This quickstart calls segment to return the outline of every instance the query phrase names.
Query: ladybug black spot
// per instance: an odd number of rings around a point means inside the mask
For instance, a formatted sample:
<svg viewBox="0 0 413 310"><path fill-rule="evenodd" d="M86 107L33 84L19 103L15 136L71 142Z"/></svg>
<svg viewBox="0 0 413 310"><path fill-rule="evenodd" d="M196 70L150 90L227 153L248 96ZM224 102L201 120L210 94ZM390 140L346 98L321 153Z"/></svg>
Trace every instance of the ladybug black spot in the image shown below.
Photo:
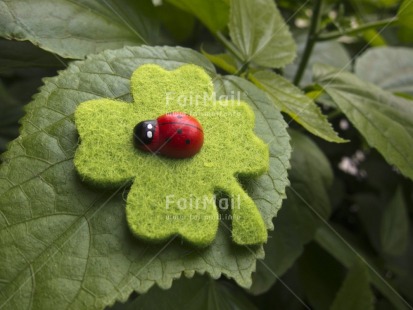
<svg viewBox="0 0 413 310"><path fill-rule="evenodd" d="M182 129L178 129L177 132L178 134L182 134Z"/></svg>
<svg viewBox="0 0 413 310"><path fill-rule="evenodd" d="M188 139L186 139L185 143L188 144L190 144L190 140Z"/></svg>

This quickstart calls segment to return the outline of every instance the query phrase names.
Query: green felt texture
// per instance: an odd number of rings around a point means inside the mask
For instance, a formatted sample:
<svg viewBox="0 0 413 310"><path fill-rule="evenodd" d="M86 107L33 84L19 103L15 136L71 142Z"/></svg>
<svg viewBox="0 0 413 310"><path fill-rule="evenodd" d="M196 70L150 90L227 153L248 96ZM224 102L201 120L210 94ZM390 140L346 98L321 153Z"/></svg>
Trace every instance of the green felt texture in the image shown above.
<svg viewBox="0 0 413 310"><path fill-rule="evenodd" d="M267 232L261 216L254 202L241 187L238 178L257 177L269 169L269 147L253 133L254 113L246 103L234 100L214 101L212 81L203 69L194 65L185 65L173 71L168 71L157 65L148 64L140 67L133 74L131 80L133 103L129 103L106 99L91 100L80 104L75 113L75 121L81 140L74 159L75 167L83 180L103 187L116 187L131 181L132 185L126 199L126 211L128 224L134 235L145 240L159 242L178 234L190 243L204 247L213 241L218 227L220 213L214 201L214 193L225 193L234 202L227 212L232 213L232 238L238 244L259 244L267 241ZM190 159L171 159L146 153L136 149L133 145L133 127L142 120L155 119L160 115L174 111L181 111L196 117L204 128L204 144L200 152Z"/></svg>

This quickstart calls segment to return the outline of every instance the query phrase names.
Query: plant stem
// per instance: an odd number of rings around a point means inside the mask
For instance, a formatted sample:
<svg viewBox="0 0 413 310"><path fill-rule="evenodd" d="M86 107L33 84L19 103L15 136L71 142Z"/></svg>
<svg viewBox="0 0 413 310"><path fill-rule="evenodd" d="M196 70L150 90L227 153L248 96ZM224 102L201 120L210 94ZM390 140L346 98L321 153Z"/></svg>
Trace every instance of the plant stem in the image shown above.
<svg viewBox="0 0 413 310"><path fill-rule="evenodd" d="M235 46L229 41L227 39L221 32L217 32L216 35L217 40L232 54L242 63L244 63L244 60L241 54Z"/></svg>
<svg viewBox="0 0 413 310"><path fill-rule="evenodd" d="M323 0L316 0L315 5L313 11L311 22L305 48L298 68L294 78L294 84L298 86L301 80L306 67L312 52L315 44L317 40L317 33L319 28L321 16L321 11Z"/></svg>
<svg viewBox="0 0 413 310"><path fill-rule="evenodd" d="M347 29L343 31L336 31L327 33L323 35L323 34L317 36L316 39L318 41L323 41L332 40L340 37L346 35L353 35L364 32L365 31L371 29L375 29L381 27L386 27L397 24L398 23L398 19L395 15L395 17L378 21L367 23L360 26L356 28L348 29Z"/></svg>

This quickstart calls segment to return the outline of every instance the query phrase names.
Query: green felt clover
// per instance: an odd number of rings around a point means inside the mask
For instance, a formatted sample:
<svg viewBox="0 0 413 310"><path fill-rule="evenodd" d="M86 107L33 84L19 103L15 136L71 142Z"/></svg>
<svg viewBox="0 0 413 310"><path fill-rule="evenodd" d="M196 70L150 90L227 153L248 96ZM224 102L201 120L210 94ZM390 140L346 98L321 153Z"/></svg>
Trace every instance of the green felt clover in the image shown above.
<svg viewBox="0 0 413 310"><path fill-rule="evenodd" d="M79 105L75 113L75 121L81 140L74 159L75 167L84 180L99 185L109 187L121 186L130 179L133 183L126 201L127 222L133 234L144 240L161 241L178 234L191 243L200 246L206 246L212 242L216 234L220 217L219 207L232 216L232 234L234 242L238 244L259 244L267 241L267 230L257 207L240 185L239 178L249 178L259 176L268 170L269 156L268 146L253 133L254 114L246 103L233 99L215 101L212 81L202 68L192 65L185 65L173 71L168 71L157 65L148 64L140 67L132 74L131 87L134 100L133 104L109 99L101 99L84 102ZM204 144L200 152L190 159L172 159L137 150L133 143L133 129L138 122L154 119L168 112L184 112L197 118L204 130ZM225 194L228 198L217 205L214 198L215 193Z"/></svg>

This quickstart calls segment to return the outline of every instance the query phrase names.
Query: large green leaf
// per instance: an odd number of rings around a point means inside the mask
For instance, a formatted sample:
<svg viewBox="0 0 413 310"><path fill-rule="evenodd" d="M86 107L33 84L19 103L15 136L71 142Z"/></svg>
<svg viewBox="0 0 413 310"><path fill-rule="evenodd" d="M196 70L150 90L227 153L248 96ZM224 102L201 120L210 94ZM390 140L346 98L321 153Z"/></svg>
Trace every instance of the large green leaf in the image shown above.
<svg viewBox="0 0 413 310"><path fill-rule="evenodd" d="M312 239L316 229L323 223L319 219L327 219L330 213L330 205L327 191L333 179L332 171L328 160L314 142L302 134L295 131L289 131L292 138L291 143L293 151L291 159L292 168L289 173L291 185L287 190L287 199L274 222L275 230L269 234L268 242L264 247L266 254L265 259L257 265L257 271L254 275L254 281L251 290L254 294L259 294L269 289L275 281L289 269L303 252L303 246Z"/></svg>
<svg viewBox="0 0 413 310"><path fill-rule="evenodd" d="M78 144L78 137L73 120L73 112L79 103L91 99L106 97L130 101L129 78L136 68L145 63L155 63L171 70L187 62L202 66L211 76L215 76L213 65L201 55L191 50L179 48L126 47L120 50L109 51L89 57L86 61L72 63L67 69L54 78L46 79L41 91L28 106L20 137L11 143L0 170L0 307L21 309L31 308L46 309L54 308L99 309L118 300L125 300L133 290L143 293L156 283L163 288L169 288L173 280L180 277L182 273L191 277L195 272L206 273L215 278L225 275L244 287L251 285L251 274L255 267L256 259L264 257L262 247L244 247L235 245L231 240L229 223L221 222L217 237L211 246L201 249L190 247L176 238L165 244L148 244L133 237L128 228L125 217L124 187L112 192L89 187L82 182L73 167L73 156ZM276 132L272 154L271 168L268 174L246 185L261 211L268 228L284 196L284 188L287 183L287 172L290 149L284 123L279 113L255 87L246 82L246 92L242 96L256 107L266 102L266 110L257 120L256 133L266 141ZM222 91L217 83L217 93Z"/></svg>
<svg viewBox="0 0 413 310"><path fill-rule="evenodd" d="M314 101L302 93L300 89L296 87L290 82L282 77L270 71L260 71L250 76L250 79L260 88L267 92L267 93L277 107L282 111L288 114L298 123L312 133L328 141L342 143L340 142L347 142L339 137L336 132L335 132L325 116L321 113L320 108L316 105Z"/></svg>
<svg viewBox="0 0 413 310"><path fill-rule="evenodd" d="M350 270L337 295L331 306L330 310L346 310L350 309L355 310L366 310L373 309L373 294L369 284L369 278L368 271L364 264L359 263L354 266Z"/></svg>
<svg viewBox="0 0 413 310"><path fill-rule="evenodd" d="M384 89L393 93L401 93L413 96L413 49L401 47L381 47L367 50L361 57L357 58L355 66L355 74L362 79L377 85Z"/></svg>
<svg viewBox="0 0 413 310"><path fill-rule="evenodd" d="M248 300L243 291L229 283L219 281L215 281L206 277L197 276L192 279L183 278L175 281L170 290L163 290L157 287L153 287L147 294L141 295L134 301L126 305L125 310L144 309L149 309L166 310L175 309L196 310L200 309L211 310L217 309L228 310L234 309L245 310L253 310L257 308Z"/></svg>
<svg viewBox="0 0 413 310"><path fill-rule="evenodd" d="M409 230L409 221L408 212L404 200L401 188L399 188L389 204L384 211L381 224L380 236L381 244L383 252L392 255L401 255L406 249L408 244Z"/></svg>
<svg viewBox="0 0 413 310"><path fill-rule="evenodd" d="M58 0L54 1L40 0L27 1L23 0L1 0L0 5L0 36L10 39L21 40L28 40L44 49L66 58L84 58L87 54L94 53L107 49L119 48L128 45L136 45L144 43L156 43L158 34L157 29L159 25L154 18L153 6L150 0L137 1L127 0L118 1L108 0L103 1L85 0Z"/></svg>
<svg viewBox="0 0 413 310"><path fill-rule="evenodd" d="M256 1L244 0L231 0L231 4L229 26L230 37L239 50L245 63L253 62L259 65L267 67L276 68L284 67L287 64L292 62L296 53L296 46L287 25L284 21L273 0L260 0Z"/></svg>
<svg viewBox="0 0 413 310"><path fill-rule="evenodd" d="M194 15L214 33L224 28L228 21L229 5L227 0L211 0L207 1L201 0L165 0L168 2L176 6L181 9Z"/></svg>
<svg viewBox="0 0 413 310"><path fill-rule="evenodd" d="M351 73L345 72L330 66L318 64L314 68L315 77L318 82L331 97L340 109L360 132L371 146L376 148L385 158L389 163L395 165L406 176L413 178L413 154L412 150L413 140L413 106L411 101L395 96L370 83L361 80Z"/></svg>

